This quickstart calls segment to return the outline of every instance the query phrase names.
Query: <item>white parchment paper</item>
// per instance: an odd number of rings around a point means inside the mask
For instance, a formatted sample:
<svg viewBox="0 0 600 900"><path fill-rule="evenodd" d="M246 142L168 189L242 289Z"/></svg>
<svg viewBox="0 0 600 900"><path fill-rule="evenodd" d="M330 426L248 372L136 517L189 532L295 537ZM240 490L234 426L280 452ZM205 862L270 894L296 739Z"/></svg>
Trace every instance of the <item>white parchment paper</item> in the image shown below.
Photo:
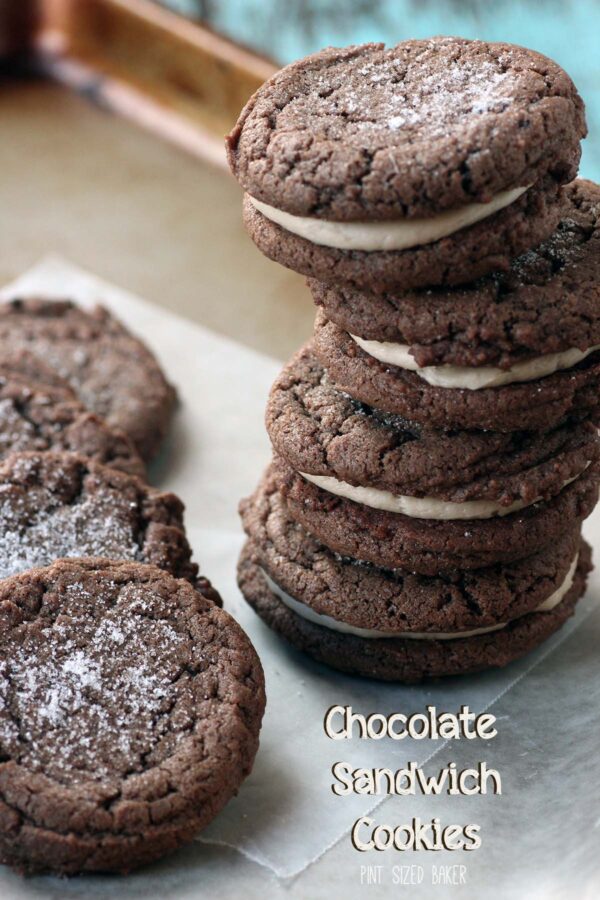
<svg viewBox="0 0 600 900"><path fill-rule="evenodd" d="M236 798L197 840L234 848L283 879L295 876L341 841L347 843L349 861L359 865L347 837L353 821L374 807L377 822L399 823L418 815L427 820L438 815L443 822L478 822L483 830L484 848L468 857L471 868L484 867L489 884L499 883L508 866L528 891L514 896L550 896L549 885L557 883L559 868L580 886L575 896L600 885L600 757L597 753L600 701L600 615L594 604L600 592L600 580L595 575L575 617L537 652L501 671L419 687L388 686L333 673L282 644L246 607L235 585L235 563L242 541L236 510L238 499L252 490L270 454L262 420L266 397L280 364L150 304L56 258L48 258L2 292L3 298L25 291L72 297L82 303L102 302L150 344L177 385L182 401L172 436L152 474L153 481L180 494L186 504L188 533L201 567L222 591L226 607L249 633L261 657L266 672L268 705L255 769ZM464 703L479 712L493 704L499 716L499 738L489 743L357 741L341 745L326 738L322 726L324 712L333 703L351 705L359 712L422 711L429 704L454 712ZM461 798L457 797L409 798L336 797L331 790L331 765L340 758L359 766L400 767L410 759L422 764L429 758L432 772L454 759L460 768L484 759L502 772L507 786L502 797ZM89 882L89 894L109 896L108 883L81 879L63 895L79 896ZM600 544L600 516L592 516L585 528L589 541ZM137 896L141 882L130 881L132 896ZM161 896L160 885L154 884L153 896Z"/></svg>

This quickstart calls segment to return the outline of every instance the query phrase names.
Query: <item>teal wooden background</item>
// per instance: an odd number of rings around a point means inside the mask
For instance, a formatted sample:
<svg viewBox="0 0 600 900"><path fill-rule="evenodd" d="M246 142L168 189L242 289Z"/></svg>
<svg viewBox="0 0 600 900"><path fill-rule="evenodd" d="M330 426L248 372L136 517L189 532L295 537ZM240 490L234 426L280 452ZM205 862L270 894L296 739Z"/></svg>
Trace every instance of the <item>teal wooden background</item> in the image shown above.
<svg viewBox="0 0 600 900"><path fill-rule="evenodd" d="M341 45L371 41L383 41L390 45L404 39L443 34L512 42L539 50L559 62L573 78L586 103L590 133L584 145L581 174L600 182L600 0L443 0L300 0L162 0L165 4L188 16L206 21L214 29L239 42L243 43L283 64L328 45Z"/></svg>

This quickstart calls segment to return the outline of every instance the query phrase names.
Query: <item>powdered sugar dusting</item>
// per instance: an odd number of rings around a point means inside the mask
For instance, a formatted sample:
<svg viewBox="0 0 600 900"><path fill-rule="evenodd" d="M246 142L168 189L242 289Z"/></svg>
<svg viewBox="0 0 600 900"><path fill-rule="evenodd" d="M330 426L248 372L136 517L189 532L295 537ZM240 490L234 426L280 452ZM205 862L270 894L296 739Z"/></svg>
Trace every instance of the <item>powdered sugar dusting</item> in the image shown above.
<svg viewBox="0 0 600 900"><path fill-rule="evenodd" d="M73 304L25 299L16 311L0 319L0 356L26 350L53 370L70 385L86 407L127 433L140 434L147 419L150 411L159 410L165 403L170 406L170 391L154 358L139 340L128 333L118 321L104 311L82 309Z"/></svg>
<svg viewBox="0 0 600 900"><path fill-rule="evenodd" d="M396 82L393 63L388 62L381 64L368 64L361 71L374 90L374 106L377 113L375 123L367 119L361 123L363 127L375 124L393 131L398 131L404 128L417 129L427 123L427 131L429 135L457 118L505 110L514 93L514 80L489 62L474 64L472 60L451 63L442 76L438 73L423 76L415 84Z"/></svg>
<svg viewBox="0 0 600 900"><path fill-rule="evenodd" d="M0 579L36 567L48 565L56 559L89 556L96 556L133 561L142 558L137 539L137 513L132 509L130 500L115 488L96 484L93 491L83 491L72 503L61 500L60 491L37 484L21 489L10 482L0 485Z"/></svg>
<svg viewBox="0 0 600 900"><path fill-rule="evenodd" d="M155 598L149 586L130 584L123 588L107 581L100 596L95 592L93 598L81 582L72 582L61 599L61 611L52 621L44 610L35 623L14 628L5 644L0 665L0 751L33 769L67 782L97 779L143 769L143 762L162 741L176 739L169 715L188 675L189 650L186 636L177 632L171 623L156 614Z"/></svg>
<svg viewBox="0 0 600 900"><path fill-rule="evenodd" d="M316 78L318 98L310 97L313 113L324 118L343 112L344 134L363 133L365 129L386 130L392 132L410 131L412 139L418 138L421 130L423 139L446 135L458 122L472 124L480 116L504 111L519 93L520 75L515 70L507 71L504 61L473 56L456 55L449 44L447 54L444 42L439 42L427 53L408 64L391 52L374 55L349 75L343 65L326 69Z"/></svg>

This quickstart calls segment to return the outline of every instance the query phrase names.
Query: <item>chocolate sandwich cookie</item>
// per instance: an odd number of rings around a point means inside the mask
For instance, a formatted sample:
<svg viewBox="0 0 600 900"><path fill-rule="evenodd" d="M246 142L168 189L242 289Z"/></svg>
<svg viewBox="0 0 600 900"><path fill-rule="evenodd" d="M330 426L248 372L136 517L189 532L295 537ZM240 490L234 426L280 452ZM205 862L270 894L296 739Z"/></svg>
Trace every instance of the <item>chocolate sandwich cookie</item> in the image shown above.
<svg viewBox="0 0 600 900"><path fill-rule="evenodd" d="M331 618L313 620L297 613L298 606L288 597L284 600L278 586L266 576L255 549L250 541L243 550L238 569L239 585L246 599L264 621L291 644L319 661L344 672L382 680L412 683L432 678L477 672L492 667L504 666L531 651L558 630L573 613L577 600L584 594L587 572L591 569L589 545L582 542L570 588L553 609L525 613L490 632L458 638L444 638L371 637L337 630Z"/></svg>
<svg viewBox="0 0 600 900"><path fill-rule="evenodd" d="M403 42L387 50L381 43L322 51L281 70L249 100L227 142L230 168L246 192L245 220L251 235L263 252L286 265L330 283L344 282L373 291L465 282L498 268L507 268L510 258L539 243L554 230L560 216L561 186L575 176L586 128L582 102L571 80L554 62L530 50L510 45L441 37Z"/></svg>
<svg viewBox="0 0 600 900"><path fill-rule="evenodd" d="M489 566L499 562L510 562L535 553L567 531L575 529L591 512L598 498L598 463L593 463L578 477L550 499L537 502L515 511L500 512L487 518L469 519L433 518L439 513L435 507L428 508L429 518L419 518L406 512L396 512L367 505L321 488L298 473L279 457L275 457L267 476L282 493L291 516L308 531L337 553L388 568L398 568L429 575Z"/></svg>
<svg viewBox="0 0 600 900"><path fill-rule="evenodd" d="M127 436L92 413L77 399L68 384L43 385L38 382L24 380L23 370L0 363L0 459L15 451L68 451L82 454L95 461L143 478L147 470L132 441ZM28 375L35 375L32 369L28 366Z"/></svg>
<svg viewBox="0 0 600 900"><path fill-rule="evenodd" d="M175 403L175 391L165 378L153 354L104 308L82 309L71 302L30 298L13 300L0 306L0 355L18 350L26 350L50 366L70 384L86 407L101 416L110 426L122 431L130 437L145 460L149 460L157 451L166 432Z"/></svg>
<svg viewBox="0 0 600 900"><path fill-rule="evenodd" d="M576 365L531 381L511 383L503 386L475 389L432 385L416 372L380 361L360 347L350 334L325 318L323 312L318 310L315 323L314 352L336 386L356 399L390 413L396 414L427 428L450 430L486 429L495 431L550 430L569 416L591 416L598 419L600 402L600 350L591 353Z"/></svg>
<svg viewBox="0 0 600 900"><path fill-rule="evenodd" d="M598 459L600 447L596 427L589 421L565 423L549 432L441 432L422 430L399 418L359 403L330 385L326 372L312 354L310 343L292 358L272 387L265 420L274 450L302 475L333 492L391 509L411 508L414 514L436 514L448 518L473 518L522 506L554 496Z"/></svg>
<svg viewBox="0 0 600 900"><path fill-rule="evenodd" d="M384 569L335 554L307 532L290 516L283 498L271 480L263 481L254 495L241 503L240 509L253 561L262 568L273 592L279 591L280 598L293 598L288 605L300 615L324 624L323 616L332 619L331 627L340 631L377 633L382 637L450 634L492 629L528 613L557 604L570 586L580 542L579 528L564 533L557 542L522 560L442 577L428 577L400 569Z"/></svg>
<svg viewBox="0 0 600 900"><path fill-rule="evenodd" d="M208 824L235 793L253 766L265 701L263 672L252 644L234 620L188 584L155 567L138 563L92 559L63 561L0 581L0 747L0 860L23 873L50 871L62 874L98 871L126 872L174 850Z"/></svg>
<svg viewBox="0 0 600 900"><path fill-rule="evenodd" d="M149 487L141 480L70 453L24 453L10 455L0 466L0 579L67 557L95 557L151 563L178 577L187 579L208 597L220 604L220 597L207 580L198 576L198 566L191 561L191 550L186 537L183 521L183 505L176 495Z"/></svg>
<svg viewBox="0 0 600 900"><path fill-rule="evenodd" d="M570 368L600 345L600 185L579 179L566 188L567 201L563 217L555 233L537 248L514 260L508 272L495 273L472 284L453 289L417 291L377 296L340 285L328 286L313 279L308 282L315 300L327 316L376 358L415 370L428 382L446 387L493 386L538 378L556 371Z"/></svg>

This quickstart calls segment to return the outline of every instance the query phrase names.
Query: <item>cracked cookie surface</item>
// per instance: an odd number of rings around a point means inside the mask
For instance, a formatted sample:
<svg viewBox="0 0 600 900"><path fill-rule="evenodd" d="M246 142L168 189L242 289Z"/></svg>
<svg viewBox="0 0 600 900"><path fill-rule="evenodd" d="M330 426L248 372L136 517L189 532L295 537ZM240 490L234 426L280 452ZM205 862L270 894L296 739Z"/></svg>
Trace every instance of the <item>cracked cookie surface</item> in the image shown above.
<svg viewBox="0 0 600 900"><path fill-rule="evenodd" d="M358 400L390 413L399 415L426 428L449 430L483 429L493 431L550 430L568 417L597 417L600 404L600 351L595 351L577 365L533 381L477 390L446 388L431 385L416 372L380 362L361 348L349 334L327 319L320 309L315 319L314 351L335 386Z"/></svg>
<svg viewBox="0 0 600 900"><path fill-rule="evenodd" d="M24 349L18 349L13 352L8 351L3 352L0 364L0 377L3 381L15 380L24 382L33 387L45 389L52 388L57 396L61 392L65 399L76 399L76 394L67 381L58 374L52 367L48 365L38 356Z"/></svg>
<svg viewBox="0 0 600 900"><path fill-rule="evenodd" d="M583 541L572 586L560 604L551 611L528 613L510 622L506 627L491 633L453 640L408 640L404 638L369 639L350 634L342 634L307 620L294 612L270 590L250 542L243 548L238 567L238 581L245 598L267 625L295 647L318 661L343 672L376 679L412 683L430 678L478 672L491 667L504 666L534 649L561 627L574 611L577 600L584 594L587 574L591 568L590 547Z"/></svg>
<svg viewBox="0 0 600 900"><path fill-rule="evenodd" d="M252 769L264 705L264 681L260 663L249 640L233 619L187 584L152 566L129 562L66 560L0 582L0 751L0 859L22 872L49 871L67 874L85 871L127 871L173 850L211 821Z"/></svg>
<svg viewBox="0 0 600 900"><path fill-rule="evenodd" d="M366 339L407 344L418 365L494 366L504 368L533 357L574 348L585 349L600 344L600 186L580 179L567 186L565 207L558 228L545 242L512 262L508 272L493 274L471 285L450 289L375 295L339 285L329 286L314 279L308 281L314 300L331 320L346 331Z"/></svg>
<svg viewBox="0 0 600 900"><path fill-rule="evenodd" d="M243 198L243 216L245 227L260 251L274 261L302 274L335 285L345 284L356 289L378 294L388 291L403 291L435 285L453 285L471 281L494 271L507 270L513 258L538 244L552 233L559 223L563 208L563 190L545 177L540 186L533 186L507 207L472 226L463 228L440 240L406 250L380 251L343 250L319 245L290 232L269 219L256 209L248 197Z"/></svg>
<svg viewBox="0 0 600 900"><path fill-rule="evenodd" d="M291 517L335 552L386 568L398 568L429 575L472 569L503 562L510 562L535 553L551 542L556 542L561 534L576 527L591 513L598 498L597 462L554 497L501 517L473 520L445 520L421 519L370 507L336 495L320 488L305 479L280 458L276 456L268 472L282 494Z"/></svg>
<svg viewBox="0 0 600 900"><path fill-rule="evenodd" d="M0 460L12 452L33 451L66 451L82 454L99 463L142 477L146 475L146 468L133 443L126 434L109 425L80 402L66 383L44 384L25 379L22 371L2 362L0 366ZM27 375L40 374L38 366L35 373L28 367Z"/></svg>
<svg viewBox="0 0 600 900"><path fill-rule="evenodd" d="M260 566L279 588L314 611L356 628L395 632L441 633L472 630L504 623L534 610L563 584L578 551L580 541L579 528L573 529L537 553L508 565L501 564L472 571L458 572L447 576L429 577L401 569L384 569L334 553L303 529L290 515L274 479L266 477L255 493L241 504L242 521L250 542L248 546L254 563Z"/></svg>
<svg viewBox="0 0 600 900"><path fill-rule="evenodd" d="M89 309L80 308L72 302L34 298L15 298L0 306L0 355L23 351L33 355L57 372L72 388L88 409L102 417L108 425L128 435L144 459L148 460L155 455L166 432L177 397L173 388L166 380L155 358L148 348L105 309L99 306Z"/></svg>

